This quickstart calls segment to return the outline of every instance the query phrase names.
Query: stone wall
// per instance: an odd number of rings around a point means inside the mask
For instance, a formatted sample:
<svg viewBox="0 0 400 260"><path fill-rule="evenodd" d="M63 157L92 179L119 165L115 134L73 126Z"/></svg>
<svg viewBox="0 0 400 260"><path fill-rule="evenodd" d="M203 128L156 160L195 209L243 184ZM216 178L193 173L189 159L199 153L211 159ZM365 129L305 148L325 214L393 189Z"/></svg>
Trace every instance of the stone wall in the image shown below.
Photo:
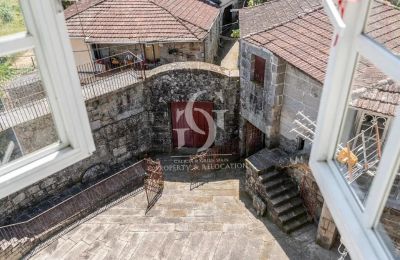
<svg viewBox="0 0 400 260"><path fill-rule="evenodd" d="M240 43L240 69L241 91L241 116L266 134L266 145L269 147L277 146L279 141L279 120L282 104L281 104L284 85L286 62L266 49L261 48L242 40ZM254 55L258 56L266 60L264 84L262 85L253 81L252 68L253 67Z"/></svg>
<svg viewBox="0 0 400 260"><path fill-rule="evenodd" d="M280 147L289 152L294 152L297 148L297 135L289 132L293 127L293 122L296 118L297 112L301 111L312 120L316 121L318 112L320 99L322 94L322 83L319 82L293 66L289 64L287 64L284 80L283 100L283 104L280 119ZM305 149L310 149L310 144L307 148Z"/></svg>
<svg viewBox="0 0 400 260"><path fill-rule="evenodd" d="M19 147L23 154L28 154L33 152L39 149L56 142L59 140L55 127L53 119L51 113L31 121L26 122L16 126L13 129L18 141Z"/></svg>
<svg viewBox="0 0 400 260"><path fill-rule="evenodd" d="M160 47L160 59L161 64L166 64L175 62L196 61L205 61L204 54L204 42L179 42L177 43L163 43Z"/></svg>
<svg viewBox="0 0 400 260"><path fill-rule="evenodd" d="M210 63L214 63L216 58L219 47L219 41L221 26L221 22L220 18L222 15L220 14L216 19L213 25L204 41L205 51L205 61Z"/></svg>
<svg viewBox="0 0 400 260"><path fill-rule="evenodd" d="M96 151L91 156L20 191L0 200L0 224L12 222L15 214L51 196L59 193L69 187L82 182L84 173L96 166L101 164L104 171L134 162L141 158L142 154L157 151L172 152L172 144L171 123L169 109L169 103L173 101L187 101L195 92L204 91L199 100L215 101L215 109L226 109L224 130L218 128L216 144L238 139L238 130L239 84L238 73L225 70L218 66L206 63L190 62L187 63L175 63L162 66L148 73L147 80L86 101L86 105L96 147ZM24 137L21 143L28 143L33 141L34 134ZM34 125L37 132L41 131L38 126L34 119L31 123L30 130ZM103 174L103 171L95 174Z"/></svg>

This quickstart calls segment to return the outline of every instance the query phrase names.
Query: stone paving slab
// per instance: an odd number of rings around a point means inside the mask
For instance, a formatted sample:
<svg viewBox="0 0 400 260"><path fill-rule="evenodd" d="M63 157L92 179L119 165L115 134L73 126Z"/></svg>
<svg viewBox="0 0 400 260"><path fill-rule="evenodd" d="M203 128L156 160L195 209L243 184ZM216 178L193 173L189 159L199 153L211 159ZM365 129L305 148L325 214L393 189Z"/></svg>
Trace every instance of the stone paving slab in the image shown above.
<svg viewBox="0 0 400 260"><path fill-rule="evenodd" d="M249 198L243 193L242 180L236 177L213 181L209 181L197 189L190 191L190 182L184 179L180 181L170 181L167 175L164 191L162 196L152 209L146 214L147 201L144 192L128 199L110 208L66 233L61 235L46 247L37 252L30 258L39 260L46 259L69 259L73 260L84 259L199 259L278 259L337 259L335 252L325 250L317 246L314 242L316 231L315 226L309 226L289 236L283 233L273 224L264 218L258 218L252 210Z"/></svg>

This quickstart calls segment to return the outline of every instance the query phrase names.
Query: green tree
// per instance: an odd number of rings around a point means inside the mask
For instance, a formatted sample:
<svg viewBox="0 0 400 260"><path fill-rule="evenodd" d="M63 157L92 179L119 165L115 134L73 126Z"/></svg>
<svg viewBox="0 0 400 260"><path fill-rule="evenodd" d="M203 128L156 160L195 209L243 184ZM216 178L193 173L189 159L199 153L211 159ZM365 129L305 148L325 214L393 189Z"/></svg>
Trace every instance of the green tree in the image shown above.
<svg viewBox="0 0 400 260"><path fill-rule="evenodd" d="M234 38L240 38L240 29L234 29L233 31L232 29L231 37Z"/></svg>
<svg viewBox="0 0 400 260"><path fill-rule="evenodd" d="M247 6L251 7L264 3L266 0L248 0Z"/></svg>
<svg viewBox="0 0 400 260"><path fill-rule="evenodd" d="M9 23L13 21L14 19L13 11L12 6L5 2L1 2L3 3L0 3L0 18L3 23Z"/></svg>

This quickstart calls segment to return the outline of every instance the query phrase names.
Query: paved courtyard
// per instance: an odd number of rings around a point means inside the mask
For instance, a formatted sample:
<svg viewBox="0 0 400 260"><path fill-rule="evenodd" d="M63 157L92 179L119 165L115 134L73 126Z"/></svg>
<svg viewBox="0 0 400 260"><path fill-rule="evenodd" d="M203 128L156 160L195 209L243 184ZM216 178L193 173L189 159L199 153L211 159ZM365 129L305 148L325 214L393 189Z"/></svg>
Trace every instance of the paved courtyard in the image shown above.
<svg viewBox="0 0 400 260"><path fill-rule="evenodd" d="M316 229L314 225L310 225L288 236L280 231L277 227L265 218L256 217L251 207L251 203L243 190L241 180L244 170L232 170L218 171L215 177L209 178L201 185L191 190L187 174L183 172L167 172L164 191L155 205L146 213L147 205L146 194L142 192L125 200L86 220L56 237L50 243L35 250L31 259L146 259L329 259L338 259L337 255L332 251L327 251L315 245L314 240Z"/></svg>

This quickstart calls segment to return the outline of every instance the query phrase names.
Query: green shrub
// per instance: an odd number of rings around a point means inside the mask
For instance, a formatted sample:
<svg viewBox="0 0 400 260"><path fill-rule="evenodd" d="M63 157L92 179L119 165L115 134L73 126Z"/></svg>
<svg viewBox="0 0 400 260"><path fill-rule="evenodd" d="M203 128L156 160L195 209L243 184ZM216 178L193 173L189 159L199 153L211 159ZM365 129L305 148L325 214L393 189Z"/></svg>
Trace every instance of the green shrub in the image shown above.
<svg viewBox="0 0 400 260"><path fill-rule="evenodd" d="M240 38L240 29L234 29L233 31L232 29L231 37L234 38Z"/></svg>
<svg viewBox="0 0 400 260"><path fill-rule="evenodd" d="M260 4L265 2L265 0L248 0L247 6L252 7Z"/></svg>
<svg viewBox="0 0 400 260"><path fill-rule="evenodd" d="M0 3L0 18L3 23L8 23L13 21L14 20L14 16L13 11L11 6L6 3L2 2L4 3Z"/></svg>

